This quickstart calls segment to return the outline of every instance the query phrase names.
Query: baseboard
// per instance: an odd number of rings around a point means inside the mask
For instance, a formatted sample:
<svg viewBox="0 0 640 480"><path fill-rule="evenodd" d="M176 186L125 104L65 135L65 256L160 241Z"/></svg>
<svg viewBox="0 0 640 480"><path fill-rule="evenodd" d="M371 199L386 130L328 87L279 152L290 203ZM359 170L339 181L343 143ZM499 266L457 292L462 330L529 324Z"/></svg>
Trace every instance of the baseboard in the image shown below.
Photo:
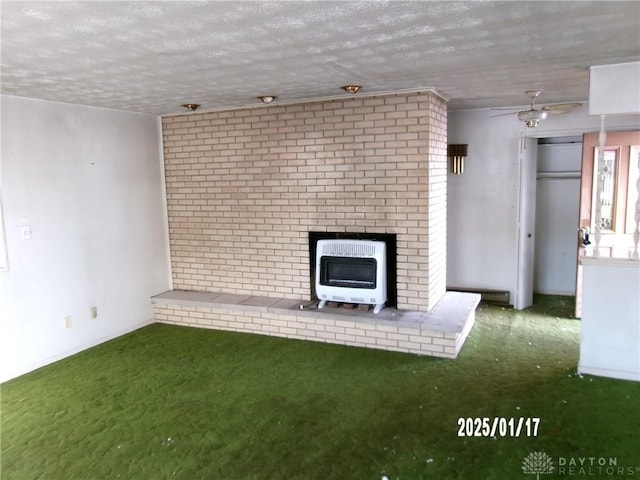
<svg viewBox="0 0 640 480"><path fill-rule="evenodd" d="M0 378L0 383L3 383L51 364L63 359L74 355L83 351L119 337L154 323L156 321L152 318L135 325L129 328L114 332L113 334L98 338L93 341L63 352L59 354L48 357L42 360L20 368L10 373L5 377Z"/></svg>
<svg viewBox="0 0 640 480"><path fill-rule="evenodd" d="M576 294L574 289L574 291L535 291L534 294L546 295L557 296L562 296L575 297Z"/></svg>
<svg viewBox="0 0 640 480"><path fill-rule="evenodd" d="M507 306L511 306L509 291L489 289L462 287L457 287L447 286L447 291L454 291L466 293L472 293L479 294L483 302Z"/></svg>
<svg viewBox="0 0 640 480"><path fill-rule="evenodd" d="M604 368L583 366L579 365L578 370L578 374L585 374L597 376L617 379L624 380L636 381L640 381L640 371L632 372L634 371L624 371Z"/></svg>

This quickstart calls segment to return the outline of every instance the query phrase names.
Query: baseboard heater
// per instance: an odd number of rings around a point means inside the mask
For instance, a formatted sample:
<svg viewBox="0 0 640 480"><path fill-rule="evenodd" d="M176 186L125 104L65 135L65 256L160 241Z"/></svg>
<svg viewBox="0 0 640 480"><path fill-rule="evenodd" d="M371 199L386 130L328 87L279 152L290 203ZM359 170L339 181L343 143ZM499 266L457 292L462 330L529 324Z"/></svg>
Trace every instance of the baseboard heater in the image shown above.
<svg viewBox="0 0 640 480"><path fill-rule="evenodd" d="M481 301L489 303L507 306L511 306L510 299L510 295L509 291L494 290L486 289L463 288L455 287L447 287L447 291L454 291L481 294Z"/></svg>

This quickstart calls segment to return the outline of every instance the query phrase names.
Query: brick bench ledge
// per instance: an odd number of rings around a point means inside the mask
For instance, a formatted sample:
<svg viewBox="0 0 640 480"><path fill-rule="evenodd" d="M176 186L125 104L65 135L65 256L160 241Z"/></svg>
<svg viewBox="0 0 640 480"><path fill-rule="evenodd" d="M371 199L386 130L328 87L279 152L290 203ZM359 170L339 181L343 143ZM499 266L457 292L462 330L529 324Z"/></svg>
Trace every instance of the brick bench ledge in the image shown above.
<svg viewBox="0 0 640 480"><path fill-rule="evenodd" d="M310 308L300 309L300 305L306 306L311 302L289 299L221 293L172 290L152 297L156 322L189 326L260 334L397 351L450 358L457 356L475 321L475 311L481 295L461 292L447 292L430 312L409 311L385 308L378 314L363 311L326 308L321 310Z"/></svg>

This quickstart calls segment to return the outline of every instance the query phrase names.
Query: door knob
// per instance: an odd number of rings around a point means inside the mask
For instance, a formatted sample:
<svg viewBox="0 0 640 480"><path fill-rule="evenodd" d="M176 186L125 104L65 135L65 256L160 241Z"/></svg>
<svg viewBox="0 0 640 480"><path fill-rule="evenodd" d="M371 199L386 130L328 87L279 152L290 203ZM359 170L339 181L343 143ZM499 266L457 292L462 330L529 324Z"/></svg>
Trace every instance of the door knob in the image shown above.
<svg viewBox="0 0 640 480"><path fill-rule="evenodd" d="M591 244L589 237L590 231L589 227L583 227L579 229L579 236L583 246L587 246Z"/></svg>

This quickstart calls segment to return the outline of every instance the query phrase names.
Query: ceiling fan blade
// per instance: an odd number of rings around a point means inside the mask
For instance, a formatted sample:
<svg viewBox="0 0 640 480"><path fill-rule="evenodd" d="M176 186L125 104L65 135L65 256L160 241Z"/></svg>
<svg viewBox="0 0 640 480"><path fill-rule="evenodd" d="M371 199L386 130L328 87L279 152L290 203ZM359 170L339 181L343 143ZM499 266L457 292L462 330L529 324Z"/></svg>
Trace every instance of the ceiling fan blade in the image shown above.
<svg viewBox="0 0 640 480"><path fill-rule="evenodd" d="M499 114L494 115L490 116L490 118L494 118L499 117L510 115L513 115L518 112L517 111L514 111L510 112Z"/></svg>
<svg viewBox="0 0 640 480"><path fill-rule="evenodd" d="M583 103L564 103L560 104L555 104L544 106L542 110L552 114L557 113L561 114L563 113L567 113L573 109L581 107Z"/></svg>
<svg viewBox="0 0 640 480"><path fill-rule="evenodd" d="M494 107L490 109L493 110L500 110L516 112L520 110L518 108L508 107Z"/></svg>

